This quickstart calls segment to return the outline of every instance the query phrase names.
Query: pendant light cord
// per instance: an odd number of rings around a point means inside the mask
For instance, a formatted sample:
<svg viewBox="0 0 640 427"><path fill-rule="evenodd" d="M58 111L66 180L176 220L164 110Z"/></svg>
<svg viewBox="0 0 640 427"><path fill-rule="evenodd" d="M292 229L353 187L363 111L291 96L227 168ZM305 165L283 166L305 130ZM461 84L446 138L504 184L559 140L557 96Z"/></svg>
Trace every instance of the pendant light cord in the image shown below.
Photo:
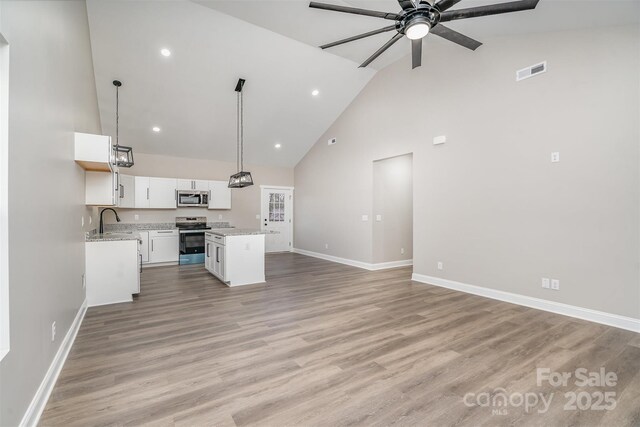
<svg viewBox="0 0 640 427"><path fill-rule="evenodd" d="M240 94L240 167L242 172L244 169L243 163L244 147L244 138L243 113L244 115L243 109L244 105L243 98L243 92L241 89Z"/></svg>
<svg viewBox="0 0 640 427"><path fill-rule="evenodd" d="M240 172L240 92L237 92L237 109L236 113L237 118L236 133L236 166L237 172Z"/></svg>
<svg viewBox="0 0 640 427"><path fill-rule="evenodd" d="M119 88L120 87L116 86L116 147L119 147Z"/></svg>
<svg viewBox="0 0 640 427"><path fill-rule="evenodd" d="M244 170L243 163L243 139L244 135L243 128L243 94L242 90L237 92L237 171L240 172Z"/></svg>

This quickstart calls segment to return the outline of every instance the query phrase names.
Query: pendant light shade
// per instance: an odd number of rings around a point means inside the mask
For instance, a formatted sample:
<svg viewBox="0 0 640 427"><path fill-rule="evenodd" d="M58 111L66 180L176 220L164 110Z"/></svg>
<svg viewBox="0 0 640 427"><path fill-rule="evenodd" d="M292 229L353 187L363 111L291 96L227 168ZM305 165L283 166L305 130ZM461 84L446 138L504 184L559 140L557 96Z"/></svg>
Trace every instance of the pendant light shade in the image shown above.
<svg viewBox="0 0 640 427"><path fill-rule="evenodd" d="M253 185L253 180L250 172L246 171L243 171L243 87L245 83L245 79L239 79L235 89L237 96L237 168L238 172L230 176L228 187L231 188L244 188Z"/></svg>
<svg viewBox="0 0 640 427"><path fill-rule="evenodd" d="M131 168L134 164L133 154L132 147L123 146L119 145L119 89L123 84L118 80L114 80L113 84L116 88L116 143L113 147L115 160L114 158L115 163L118 167Z"/></svg>

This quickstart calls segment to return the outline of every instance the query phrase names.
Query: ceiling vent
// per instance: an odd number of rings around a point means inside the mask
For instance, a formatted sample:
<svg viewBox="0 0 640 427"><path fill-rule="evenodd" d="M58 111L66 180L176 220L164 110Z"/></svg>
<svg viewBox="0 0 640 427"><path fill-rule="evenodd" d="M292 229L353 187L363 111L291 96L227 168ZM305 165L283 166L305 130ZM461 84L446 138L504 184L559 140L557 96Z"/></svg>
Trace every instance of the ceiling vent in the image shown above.
<svg viewBox="0 0 640 427"><path fill-rule="evenodd" d="M517 71L516 74L516 81L520 81L534 76L543 73L547 71L547 65L546 61L539 63Z"/></svg>

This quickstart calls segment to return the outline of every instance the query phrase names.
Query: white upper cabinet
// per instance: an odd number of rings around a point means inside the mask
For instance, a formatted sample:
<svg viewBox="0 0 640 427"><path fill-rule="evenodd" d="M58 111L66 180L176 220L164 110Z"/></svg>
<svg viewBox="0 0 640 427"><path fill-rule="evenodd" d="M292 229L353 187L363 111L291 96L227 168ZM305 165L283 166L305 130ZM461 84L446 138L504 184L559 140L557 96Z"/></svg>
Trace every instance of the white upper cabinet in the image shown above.
<svg viewBox="0 0 640 427"><path fill-rule="evenodd" d="M110 172L106 172L86 171L85 180L85 205L104 206L116 206L117 196L116 192L117 180L116 173Z"/></svg>
<svg viewBox="0 0 640 427"><path fill-rule="evenodd" d="M228 181L208 181L208 188L210 192L209 204L208 209L231 209L231 190L228 186Z"/></svg>
<svg viewBox="0 0 640 427"><path fill-rule="evenodd" d="M135 201L135 176L119 174L119 182L117 190L118 200L117 206L123 208L134 208L135 206L134 199Z"/></svg>
<svg viewBox="0 0 640 427"><path fill-rule="evenodd" d="M75 161L86 170L91 171L98 171L109 172L113 169L112 164L112 154L111 137L107 136L82 133L74 133L75 147Z"/></svg>
<svg viewBox="0 0 640 427"><path fill-rule="evenodd" d="M183 190L187 191L191 190L198 191L209 191L209 186L208 181L204 180L181 179L177 179L177 190Z"/></svg>
<svg viewBox="0 0 640 427"><path fill-rule="evenodd" d="M177 181L176 179L151 177L149 180L149 208L157 208L166 209L177 208L177 201L176 197Z"/></svg>
<svg viewBox="0 0 640 427"><path fill-rule="evenodd" d="M134 183L135 190L134 205L135 208L149 208L149 177L135 176Z"/></svg>

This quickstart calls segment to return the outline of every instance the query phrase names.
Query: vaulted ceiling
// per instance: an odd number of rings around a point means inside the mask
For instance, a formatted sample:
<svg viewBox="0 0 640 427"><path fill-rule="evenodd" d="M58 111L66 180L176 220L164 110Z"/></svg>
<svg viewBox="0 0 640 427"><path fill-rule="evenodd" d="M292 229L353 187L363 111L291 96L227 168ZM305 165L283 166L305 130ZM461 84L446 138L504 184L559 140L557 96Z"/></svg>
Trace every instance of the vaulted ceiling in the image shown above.
<svg viewBox="0 0 640 427"><path fill-rule="evenodd" d="M115 136L115 89L111 82L116 78L123 82L120 94L120 143L134 146L134 152L235 161L236 119L236 94L234 90L238 78L245 78L245 163L293 167L371 79L377 70L408 55L409 41L402 39L365 70L357 66L390 38L389 32L323 51L316 46L388 25L383 19L309 9L307 0L177 0L171 1L87 0L94 68L103 133ZM534 11L470 19L448 23L450 27L480 41L517 34L637 23L640 16L640 2L636 0L542 0ZM397 0L318 0L323 2L386 11L399 11ZM434 36L429 36L424 47L423 67L440 58L429 58L429 45L441 44L448 49L464 49ZM464 0L454 8L468 7L501 2L505 0ZM159 53L164 47L172 52L166 58ZM160 132L152 132L154 126L160 127ZM319 96L310 94L317 88Z"/></svg>

